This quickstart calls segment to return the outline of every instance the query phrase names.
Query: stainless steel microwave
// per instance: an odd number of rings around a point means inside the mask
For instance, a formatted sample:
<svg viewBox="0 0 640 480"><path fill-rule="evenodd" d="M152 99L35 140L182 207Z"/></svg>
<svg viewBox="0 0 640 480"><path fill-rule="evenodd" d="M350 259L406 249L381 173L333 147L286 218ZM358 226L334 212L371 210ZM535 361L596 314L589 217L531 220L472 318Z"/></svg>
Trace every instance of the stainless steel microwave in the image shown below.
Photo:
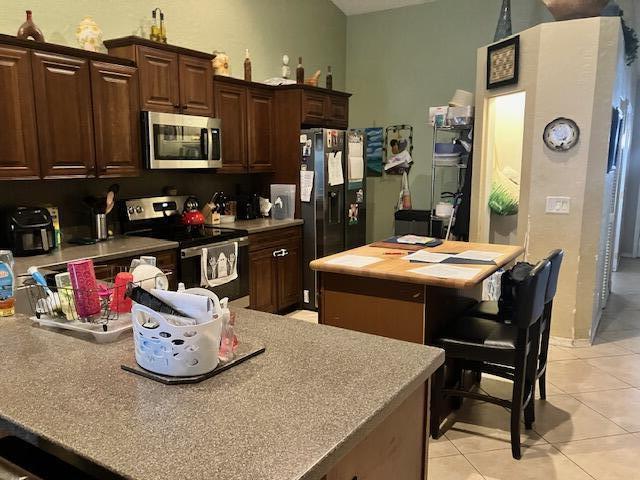
<svg viewBox="0 0 640 480"><path fill-rule="evenodd" d="M142 111L142 127L144 153L146 157L146 164L149 169L193 169L216 168L222 167L221 144L221 121L215 118L178 114Z"/></svg>

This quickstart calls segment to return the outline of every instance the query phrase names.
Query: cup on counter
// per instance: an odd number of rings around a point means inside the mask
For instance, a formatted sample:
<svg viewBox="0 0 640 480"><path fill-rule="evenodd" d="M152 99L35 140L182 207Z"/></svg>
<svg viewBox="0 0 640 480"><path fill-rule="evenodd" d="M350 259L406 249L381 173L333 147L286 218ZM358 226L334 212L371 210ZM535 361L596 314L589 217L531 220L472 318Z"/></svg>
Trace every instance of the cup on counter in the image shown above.
<svg viewBox="0 0 640 480"><path fill-rule="evenodd" d="M76 308L78 315L82 318L87 318L99 314L101 310L101 304L98 292L98 288L93 261L90 259L81 259L83 260L72 261L67 264L67 268L73 289Z"/></svg>

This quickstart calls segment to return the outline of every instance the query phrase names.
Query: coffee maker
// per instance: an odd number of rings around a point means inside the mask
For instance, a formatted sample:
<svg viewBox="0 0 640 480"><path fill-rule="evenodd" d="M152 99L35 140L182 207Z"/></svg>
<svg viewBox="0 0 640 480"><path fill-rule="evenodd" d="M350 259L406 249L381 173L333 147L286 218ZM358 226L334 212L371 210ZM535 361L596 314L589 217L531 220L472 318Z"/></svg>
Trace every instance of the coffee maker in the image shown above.
<svg viewBox="0 0 640 480"><path fill-rule="evenodd" d="M2 247L12 250L15 256L27 256L48 253L56 247L55 231L52 218L48 210L42 207L18 207L3 212L0 233L2 241Z"/></svg>
<svg viewBox="0 0 640 480"><path fill-rule="evenodd" d="M237 204L237 213L236 218L239 220L248 220L255 219L260 217L260 210L259 195L255 194L239 194L236 196Z"/></svg>

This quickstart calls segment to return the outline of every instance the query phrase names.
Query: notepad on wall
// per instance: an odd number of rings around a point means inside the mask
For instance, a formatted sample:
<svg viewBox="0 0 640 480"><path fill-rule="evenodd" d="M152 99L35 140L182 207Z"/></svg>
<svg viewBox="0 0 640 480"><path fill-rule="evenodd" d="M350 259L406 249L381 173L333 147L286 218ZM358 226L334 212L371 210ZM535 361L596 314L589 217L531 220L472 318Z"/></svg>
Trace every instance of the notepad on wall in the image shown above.
<svg viewBox="0 0 640 480"><path fill-rule="evenodd" d="M336 265L352 267L361 268L384 260L377 257L354 255L343 255L343 256L329 260L325 263L332 265Z"/></svg>
<svg viewBox="0 0 640 480"><path fill-rule="evenodd" d="M473 268L461 267L444 264L435 264L411 270L411 272L426 276L444 279L461 280L470 280L483 271L481 268Z"/></svg>

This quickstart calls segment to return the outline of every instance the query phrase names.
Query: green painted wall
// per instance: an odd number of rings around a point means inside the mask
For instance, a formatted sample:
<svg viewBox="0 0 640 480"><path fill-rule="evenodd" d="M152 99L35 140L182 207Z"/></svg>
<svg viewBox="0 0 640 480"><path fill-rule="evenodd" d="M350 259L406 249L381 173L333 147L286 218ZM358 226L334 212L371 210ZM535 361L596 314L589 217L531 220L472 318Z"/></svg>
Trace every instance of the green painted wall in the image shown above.
<svg viewBox="0 0 640 480"><path fill-rule="evenodd" d="M159 7L163 9L167 23L167 34L170 43L209 52L218 49L231 55L233 76L243 77L244 48L249 48L252 54L253 78L258 81L280 75L281 56L285 53L289 54L294 70L299 56L303 56L306 71L325 70L327 65L333 66L335 88L344 88L345 77L346 16L328 0L220 0L212 1L190 0L171 1L143 0L32 0L28 2L13 0L3 0L0 10L0 32L13 35L24 20L26 7L34 11L34 20L42 29L47 41L76 47L75 28L84 15L91 15L102 29L106 39L135 34L140 35L142 30L148 30L152 8Z"/></svg>
<svg viewBox="0 0 640 480"><path fill-rule="evenodd" d="M427 110L429 106L446 105L457 87L473 92L475 85L476 49L493 41L501 0L438 0L432 3L363 15L348 17L347 36L347 90L353 93L350 106L350 123L352 127L410 124L414 126L414 166L410 174L410 185L414 208L428 209L430 197L432 133L427 123ZM397 202L401 179L398 175L368 179L368 240L373 241L392 234L394 208ZM517 32L551 18L542 3L537 0L512 0L513 30Z"/></svg>

